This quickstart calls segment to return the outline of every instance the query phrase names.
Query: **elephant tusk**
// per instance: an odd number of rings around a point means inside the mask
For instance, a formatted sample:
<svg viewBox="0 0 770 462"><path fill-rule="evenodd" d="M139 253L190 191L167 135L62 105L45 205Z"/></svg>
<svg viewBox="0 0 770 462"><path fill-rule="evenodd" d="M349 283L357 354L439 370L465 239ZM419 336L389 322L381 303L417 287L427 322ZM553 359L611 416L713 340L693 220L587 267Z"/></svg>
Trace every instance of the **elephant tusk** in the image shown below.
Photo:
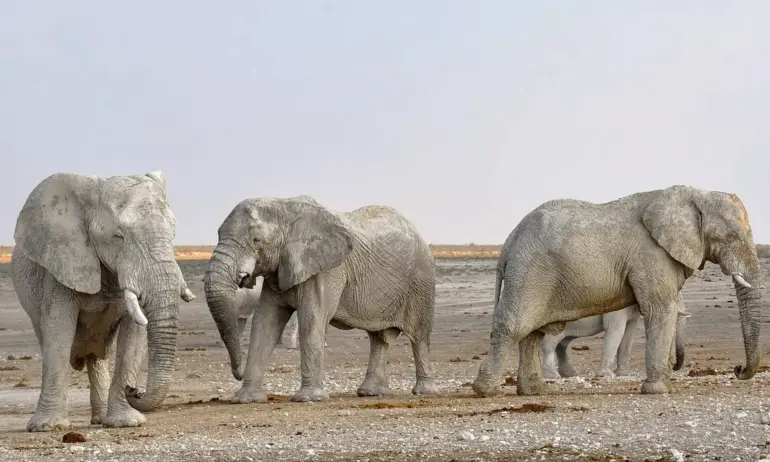
<svg viewBox="0 0 770 462"><path fill-rule="evenodd" d="M680 316L684 317L688 317L692 315L693 314L684 310L679 310L677 314Z"/></svg>
<svg viewBox="0 0 770 462"><path fill-rule="evenodd" d="M736 282L742 286L746 288L750 289L753 287L739 274L733 274L732 276L735 281Z"/></svg>
<svg viewBox="0 0 770 462"><path fill-rule="evenodd" d="M182 291L181 296L181 298L186 302L190 302L194 300L196 298L194 294L187 288L186 288Z"/></svg>
<svg viewBox="0 0 770 462"><path fill-rule="evenodd" d="M149 322L142 312L136 295L135 293L128 289L124 289L124 295L128 311L131 316L136 323L142 326L146 326Z"/></svg>

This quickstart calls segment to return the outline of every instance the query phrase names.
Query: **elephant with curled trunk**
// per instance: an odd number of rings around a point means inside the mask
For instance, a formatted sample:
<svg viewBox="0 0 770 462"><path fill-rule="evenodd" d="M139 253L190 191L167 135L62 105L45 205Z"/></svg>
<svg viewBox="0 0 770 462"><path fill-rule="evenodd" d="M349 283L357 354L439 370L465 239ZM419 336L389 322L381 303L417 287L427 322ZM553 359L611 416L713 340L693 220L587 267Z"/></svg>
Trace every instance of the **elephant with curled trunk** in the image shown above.
<svg viewBox="0 0 770 462"><path fill-rule="evenodd" d="M629 362L634 339L641 316L638 305L633 305L622 309L599 315L591 316L568 322L564 331L556 335L545 334L542 343L542 370L544 378L554 379L578 376L569 360L568 349L571 342L578 337L589 337L605 331L602 359L595 376L621 376L630 375ZM669 363L676 372L684 363L685 332L686 320L691 314L685 311L678 311L675 337L669 357ZM615 372L610 366L617 357Z"/></svg>
<svg viewBox="0 0 770 462"><path fill-rule="evenodd" d="M743 381L754 376L760 364L759 337L761 317L762 275L746 210L737 195L677 185L663 189L638 193L600 204L568 199L545 202L525 216L506 240L496 270L495 304L489 355L480 367L473 389L480 396L500 394L501 369L506 364L511 348L519 346L517 393L525 395L542 393L546 387L541 372L540 345L545 334L557 334L564 330L567 322L613 311L637 304L643 317L646 334L646 377L641 386L641 393L665 393L675 391L669 379L671 369L668 359L676 328L677 312L684 309L680 292L686 280L707 261L718 264L724 274L732 276L738 300L747 364L735 368L735 376Z"/></svg>
<svg viewBox="0 0 770 462"><path fill-rule="evenodd" d="M166 182L161 171L139 176L117 176L105 178L66 173L53 174L38 184L29 195L18 216L14 236L16 244L12 254L12 280L19 300L30 319L42 352L42 386L35 413L26 426L28 431L46 431L69 428L67 397L70 365L77 370L87 369L90 385L91 422L109 427L139 426L146 421L142 413L156 409L166 396L174 367L179 300L191 301L195 298L187 286L175 259L173 245L176 222L167 200ZM148 351L148 373L146 394L139 394L135 387L142 360ZM114 349L116 357L114 373L110 383L107 357Z"/></svg>
<svg viewBox="0 0 770 462"><path fill-rule="evenodd" d="M237 204L218 229L218 241L204 278L207 303L229 354L233 376L244 383L231 401L239 403L267 402L263 385L264 372L275 345L291 316L296 310L301 362L301 385L292 401L321 401L329 399L324 387L323 347L327 325L343 329L359 328L367 331L370 341L370 358L365 378L357 392L359 396L383 395L390 391L385 367L388 345L402 332L411 341L416 368L416 384L411 392L418 394L436 392L429 360L429 338L433 324L435 304L435 266L431 251L410 222L394 209L386 206L365 206L348 213L332 212L307 195L288 198L265 198L247 199ZM251 286L259 275L264 278L258 307L253 314L246 367L241 360L239 316L235 301L237 288Z"/></svg>

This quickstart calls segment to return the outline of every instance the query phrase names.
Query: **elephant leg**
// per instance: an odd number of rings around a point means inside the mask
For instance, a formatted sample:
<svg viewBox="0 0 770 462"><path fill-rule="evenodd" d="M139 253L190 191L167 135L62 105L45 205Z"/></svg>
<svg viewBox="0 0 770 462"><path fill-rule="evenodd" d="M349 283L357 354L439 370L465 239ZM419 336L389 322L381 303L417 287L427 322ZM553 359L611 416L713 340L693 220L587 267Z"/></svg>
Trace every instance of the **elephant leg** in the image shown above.
<svg viewBox="0 0 770 462"><path fill-rule="evenodd" d="M607 321L605 316L604 326L605 334L603 345L603 351L600 365L596 375L599 376L606 376L611 377L615 375L611 367L613 362L616 358L618 353L618 349L622 341L625 332L626 324L626 320L617 320Z"/></svg>
<svg viewBox="0 0 770 462"><path fill-rule="evenodd" d="M298 323L296 311L292 315L282 332L282 334L279 338L279 344L282 344L285 348L290 349L299 349L298 332Z"/></svg>
<svg viewBox="0 0 770 462"><path fill-rule="evenodd" d="M357 391L357 396L377 396L389 394L389 387L388 378L386 370L386 357L390 341L394 340L399 335L399 331L395 329L388 329L384 331L374 332L367 332L370 340L370 351L369 362L364 381Z"/></svg>
<svg viewBox="0 0 770 462"><path fill-rule="evenodd" d="M644 307L642 313L644 317L646 340L645 358L646 362L646 379L642 382L641 393L646 394L655 394L676 392L670 380L671 366L669 362L671 351L671 345L674 341L678 305L675 301L666 305L659 305L653 306L640 304L640 307Z"/></svg>
<svg viewBox="0 0 770 462"><path fill-rule="evenodd" d="M329 323L337 309L341 295L343 286L339 284L328 284L325 280L327 276L323 274L319 274L312 283L304 288L304 295L297 310L297 315L299 328L301 365L301 387L291 399L295 402L322 401L328 400L328 394L324 389L324 370L323 365L325 336Z"/></svg>
<svg viewBox="0 0 770 462"><path fill-rule="evenodd" d="M559 362L557 358L556 350L561 341L565 338L566 334L564 332L557 335L545 335L542 341L541 353L542 355L542 370L544 378L555 379L561 378L559 371Z"/></svg>
<svg viewBox="0 0 770 462"><path fill-rule="evenodd" d="M479 367L479 371L472 387L476 394L487 397L502 394L502 382L501 369L508 364L512 347L537 327L525 322L520 314L536 311L537 307L513 306L515 304L509 302L511 289L506 289L494 311L492 327L490 337L490 349L488 355ZM519 298L525 300L529 298L526 293ZM507 282L504 287L509 287ZM538 344L538 350L542 346Z"/></svg>
<svg viewBox="0 0 770 462"><path fill-rule="evenodd" d="M429 341L427 338L417 341L411 341L416 371L416 383L412 390L412 394L418 395L433 394L438 393L438 388L433 379L432 367L429 358L430 354Z"/></svg>
<svg viewBox="0 0 770 462"><path fill-rule="evenodd" d="M231 402L243 404L257 402L263 403L267 402L267 395L263 388L264 372L274 349L294 310L290 308L277 305L272 300L263 302L259 309L255 311L252 319L250 339L248 354L243 376L242 386L231 399Z"/></svg>
<svg viewBox="0 0 770 462"><path fill-rule="evenodd" d="M522 395L535 395L544 393L548 389L541 373L541 350L542 340L545 334L539 330L535 330L530 333L519 342L519 366L517 382L517 394Z"/></svg>
<svg viewBox="0 0 770 462"><path fill-rule="evenodd" d="M569 346L576 337L570 336L565 338L556 345L555 350L555 354L558 361L558 374L562 377L566 378L573 377L578 375L571 363L569 359Z"/></svg>
<svg viewBox="0 0 770 462"><path fill-rule="evenodd" d="M135 388L143 359L147 348L147 333L146 328L137 324L130 316L126 315L121 319L118 331L115 353L115 366L111 385L109 389L107 410L107 414L102 421L103 427L138 427L146 422L145 416L139 411L130 406L126 398L126 388Z"/></svg>
<svg viewBox="0 0 770 462"><path fill-rule="evenodd" d="M617 353L617 368L614 373L619 376L625 376L630 375L630 369L629 365L630 361L630 354L638 326L640 316L628 321Z"/></svg>
<svg viewBox="0 0 770 462"><path fill-rule="evenodd" d="M49 277L46 282L47 288L42 306L41 325L40 331L42 356L42 380L40 394L34 415L27 423L27 431L33 432L42 431L65 430L70 428L68 417L67 391L69 384L69 358L75 334L78 310L73 294L68 289L61 287Z"/></svg>
<svg viewBox="0 0 770 462"><path fill-rule="evenodd" d="M108 392L110 385L110 378L107 358L101 359L90 353L86 358L86 363L90 388L91 424L102 424L104 418L107 412L108 398Z"/></svg>

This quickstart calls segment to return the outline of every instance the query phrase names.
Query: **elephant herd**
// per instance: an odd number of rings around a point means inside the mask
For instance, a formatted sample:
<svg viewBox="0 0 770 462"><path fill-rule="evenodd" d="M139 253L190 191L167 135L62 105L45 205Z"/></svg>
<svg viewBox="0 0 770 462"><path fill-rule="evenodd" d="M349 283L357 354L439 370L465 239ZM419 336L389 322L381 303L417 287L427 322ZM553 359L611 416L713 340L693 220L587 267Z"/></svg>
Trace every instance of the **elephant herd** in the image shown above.
<svg viewBox="0 0 770 462"><path fill-rule="evenodd" d="M611 375L610 364L617 353L617 374L627 373L629 352L639 319L643 319L646 335L646 374L641 393L673 393L669 374L682 366L685 311L680 290L689 276L709 260L734 279L747 361L734 369L738 379L750 379L757 372L762 277L746 209L737 195L677 185L660 190L641 192L601 204L569 199L547 201L528 213L507 237L497 264L489 353L471 387L480 397L501 394L502 375L513 347L519 345L517 394L527 395L545 392L545 377L574 376L565 349L572 339L606 330L604 355L598 372ZM17 217L11 266L14 290L30 319L42 353L42 385L35 413L26 426L29 432L69 428L67 394L70 367L88 372L92 423L110 427L139 426L147 420L142 413L157 409L168 394L175 360L179 305L194 300L174 256L176 221L168 202L166 181L160 170L143 175L102 177L57 172L34 187ZM388 394L387 355L389 345L402 333L411 343L415 366L414 394L437 393L430 360L430 337L434 323L436 272L432 251L413 225L393 207L370 204L349 212L335 212L306 195L283 198L268 197L245 199L236 205L218 228L218 241L204 275L205 300L229 355L232 375L242 384L231 401L239 403L267 402L262 379L274 348L281 341L300 349L301 381L292 401L321 401L329 398L324 386L324 347L327 327L366 330L370 344L369 363L358 396ZM144 354L148 359L146 390L141 394L135 387ZM253 317L247 355L243 358L240 343L249 316ZM115 352L115 368L110 378L107 357Z"/></svg>

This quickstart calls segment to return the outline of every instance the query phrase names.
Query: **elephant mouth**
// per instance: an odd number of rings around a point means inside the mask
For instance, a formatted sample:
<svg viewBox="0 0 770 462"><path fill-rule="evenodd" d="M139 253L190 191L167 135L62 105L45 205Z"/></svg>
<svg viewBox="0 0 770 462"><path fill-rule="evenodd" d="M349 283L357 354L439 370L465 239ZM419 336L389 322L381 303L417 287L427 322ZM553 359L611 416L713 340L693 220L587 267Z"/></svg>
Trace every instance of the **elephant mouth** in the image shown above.
<svg viewBox="0 0 770 462"><path fill-rule="evenodd" d="M254 286L254 282L255 278L250 274L245 272L241 272L237 274L238 286L240 288L250 288Z"/></svg>

